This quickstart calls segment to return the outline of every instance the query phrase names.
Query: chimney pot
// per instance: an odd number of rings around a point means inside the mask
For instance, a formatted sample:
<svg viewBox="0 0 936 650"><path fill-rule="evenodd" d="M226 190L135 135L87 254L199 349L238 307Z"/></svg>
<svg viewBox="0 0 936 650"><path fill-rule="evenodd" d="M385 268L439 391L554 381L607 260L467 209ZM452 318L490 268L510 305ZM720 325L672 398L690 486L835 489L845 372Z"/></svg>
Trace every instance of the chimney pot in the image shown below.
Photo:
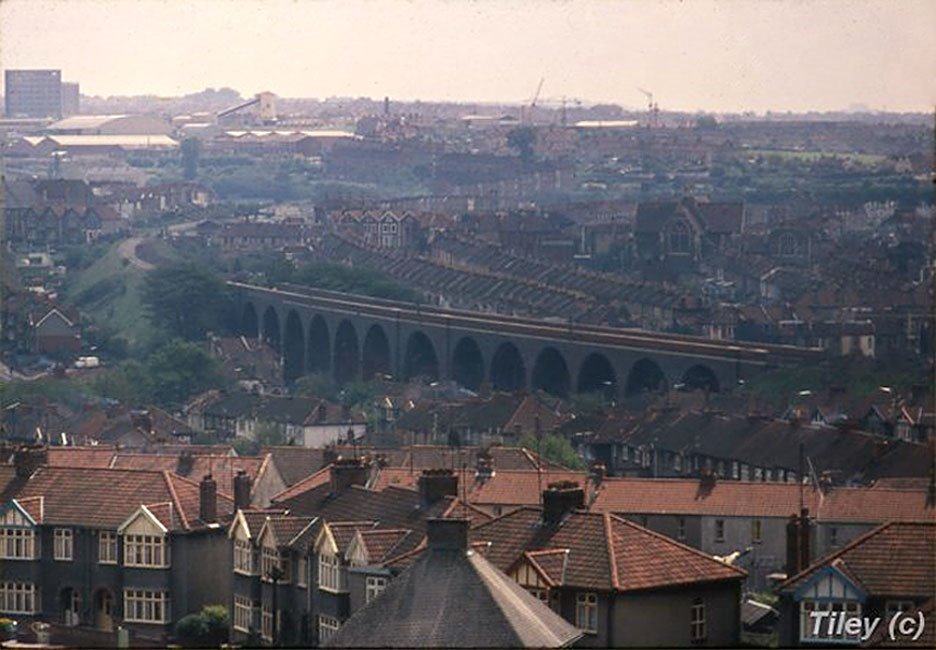
<svg viewBox="0 0 936 650"><path fill-rule="evenodd" d="M370 462L357 458L344 459L340 458L334 461L331 466L330 477L332 494L339 494L354 485L365 486L369 475Z"/></svg>
<svg viewBox="0 0 936 650"><path fill-rule="evenodd" d="M575 481L562 481L550 484L543 494L543 520L545 524L554 525L560 523L565 515L574 510L584 508L585 502L584 489Z"/></svg>
<svg viewBox="0 0 936 650"><path fill-rule="evenodd" d="M422 507L427 507L447 496L457 496L458 478L451 469L428 469L423 471L418 480L418 488L420 496L420 503Z"/></svg>
<svg viewBox="0 0 936 650"><path fill-rule="evenodd" d="M465 518L428 518L427 523L427 543L430 551L468 551L468 546L469 519Z"/></svg>
<svg viewBox="0 0 936 650"><path fill-rule="evenodd" d="M15 473L18 478L29 478L40 467L48 464L48 450L46 446L42 445L29 446L28 444L17 448L13 454L13 461Z"/></svg>

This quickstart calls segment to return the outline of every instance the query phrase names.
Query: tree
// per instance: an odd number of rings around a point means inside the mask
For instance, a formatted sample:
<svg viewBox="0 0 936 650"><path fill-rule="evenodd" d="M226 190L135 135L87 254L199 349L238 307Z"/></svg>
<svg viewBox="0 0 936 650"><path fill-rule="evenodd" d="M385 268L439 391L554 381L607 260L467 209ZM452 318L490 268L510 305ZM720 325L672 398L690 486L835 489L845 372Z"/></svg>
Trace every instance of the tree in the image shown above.
<svg viewBox="0 0 936 650"><path fill-rule="evenodd" d="M182 158L183 174L183 178L188 181L195 180L197 173L200 146L198 140L194 138L188 138L182 141L180 148Z"/></svg>
<svg viewBox="0 0 936 650"><path fill-rule="evenodd" d="M192 340L203 339L206 332L223 326L230 310L231 300L226 286L220 278L209 271L190 263L183 263L171 267L159 268L147 274L143 285L142 300L152 322L171 336Z"/></svg>
<svg viewBox="0 0 936 650"><path fill-rule="evenodd" d="M212 388L220 387L223 382L217 362L201 346L174 338L158 348L147 358L146 364L152 399L160 405L171 406L179 406L193 395Z"/></svg>
<svg viewBox="0 0 936 650"><path fill-rule="evenodd" d="M228 641L228 632L229 618L227 610L223 605L208 605L203 608L200 613L189 614L180 619L176 625L176 635L183 644L190 647L217 647Z"/></svg>
<svg viewBox="0 0 936 650"><path fill-rule="evenodd" d="M526 433L519 439L518 445L539 453L545 459L559 464L570 469L582 470L586 465L566 438L556 433L545 434L539 442L533 434Z"/></svg>
<svg viewBox="0 0 936 650"><path fill-rule="evenodd" d="M528 163L534 161L534 151L533 146L536 139L535 131L530 127L517 127L508 132L506 136L508 145L513 149L517 151L519 156L522 161Z"/></svg>

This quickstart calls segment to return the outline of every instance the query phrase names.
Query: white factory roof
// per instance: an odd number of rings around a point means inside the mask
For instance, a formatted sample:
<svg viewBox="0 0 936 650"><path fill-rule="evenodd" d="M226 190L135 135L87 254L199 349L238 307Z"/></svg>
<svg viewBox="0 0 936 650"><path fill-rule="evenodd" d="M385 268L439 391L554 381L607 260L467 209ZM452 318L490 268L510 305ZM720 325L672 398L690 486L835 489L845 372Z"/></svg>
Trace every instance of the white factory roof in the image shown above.
<svg viewBox="0 0 936 650"><path fill-rule="evenodd" d="M360 137L348 131L336 130L277 130L273 131L267 130L233 130L225 132L225 135L232 138L251 137L259 138L272 136L287 137L308 137L331 138L356 138Z"/></svg>
<svg viewBox="0 0 936 650"><path fill-rule="evenodd" d="M587 120L583 121L578 121L573 125L577 128L632 128L638 126L638 122L635 120Z"/></svg>
<svg viewBox="0 0 936 650"><path fill-rule="evenodd" d="M140 149L159 148L172 148L177 147L179 143L170 137L163 135L51 135L46 137L60 146L67 147L94 146L115 146L127 149L136 148Z"/></svg>
<svg viewBox="0 0 936 650"><path fill-rule="evenodd" d="M110 121L126 117L126 115L75 115L63 119L53 123L47 127L52 130L97 129Z"/></svg>

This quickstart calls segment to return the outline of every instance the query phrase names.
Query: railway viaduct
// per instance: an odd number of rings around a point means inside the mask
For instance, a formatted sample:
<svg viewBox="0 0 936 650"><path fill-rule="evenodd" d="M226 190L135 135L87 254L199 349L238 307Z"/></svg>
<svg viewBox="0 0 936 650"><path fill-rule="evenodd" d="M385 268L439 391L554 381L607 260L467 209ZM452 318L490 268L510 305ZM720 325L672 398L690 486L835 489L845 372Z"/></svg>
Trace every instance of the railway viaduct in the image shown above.
<svg viewBox="0 0 936 650"><path fill-rule="evenodd" d="M702 338L452 310L286 285L273 289L230 281L236 294L242 335L264 339L281 354L287 384L307 373L325 373L341 383L382 375L405 381L419 377L432 381L450 379L474 391L487 381L495 390L541 389L555 395L598 392L608 397L628 397L647 391L681 386L727 392L745 380L771 367L796 365L818 357L820 351L796 347L712 341Z"/></svg>

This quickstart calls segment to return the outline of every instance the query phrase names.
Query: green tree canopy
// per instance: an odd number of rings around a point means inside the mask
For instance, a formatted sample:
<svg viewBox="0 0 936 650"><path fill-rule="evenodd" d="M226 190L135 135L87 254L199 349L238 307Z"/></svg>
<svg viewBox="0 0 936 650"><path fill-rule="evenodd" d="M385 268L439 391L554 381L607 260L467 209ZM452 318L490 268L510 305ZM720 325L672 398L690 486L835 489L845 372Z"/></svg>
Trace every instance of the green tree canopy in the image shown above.
<svg viewBox="0 0 936 650"><path fill-rule="evenodd" d="M220 277L201 267L190 263L183 263L172 266L157 269L147 274L143 286L142 299L150 320L169 335L190 340L201 340L207 331L222 328L229 313L231 301L226 285Z"/></svg>
<svg viewBox="0 0 936 650"><path fill-rule="evenodd" d="M513 149L517 151L520 158L525 162L532 162L534 158L534 151L533 146L536 139L535 131L530 127L517 127L508 132L506 136L508 145Z"/></svg>
<svg viewBox="0 0 936 650"><path fill-rule="evenodd" d="M537 451L545 459L559 464L570 469L580 470L585 469L585 463L565 437L556 433L545 434L540 442L533 434L527 433L522 436L517 444L533 451Z"/></svg>

